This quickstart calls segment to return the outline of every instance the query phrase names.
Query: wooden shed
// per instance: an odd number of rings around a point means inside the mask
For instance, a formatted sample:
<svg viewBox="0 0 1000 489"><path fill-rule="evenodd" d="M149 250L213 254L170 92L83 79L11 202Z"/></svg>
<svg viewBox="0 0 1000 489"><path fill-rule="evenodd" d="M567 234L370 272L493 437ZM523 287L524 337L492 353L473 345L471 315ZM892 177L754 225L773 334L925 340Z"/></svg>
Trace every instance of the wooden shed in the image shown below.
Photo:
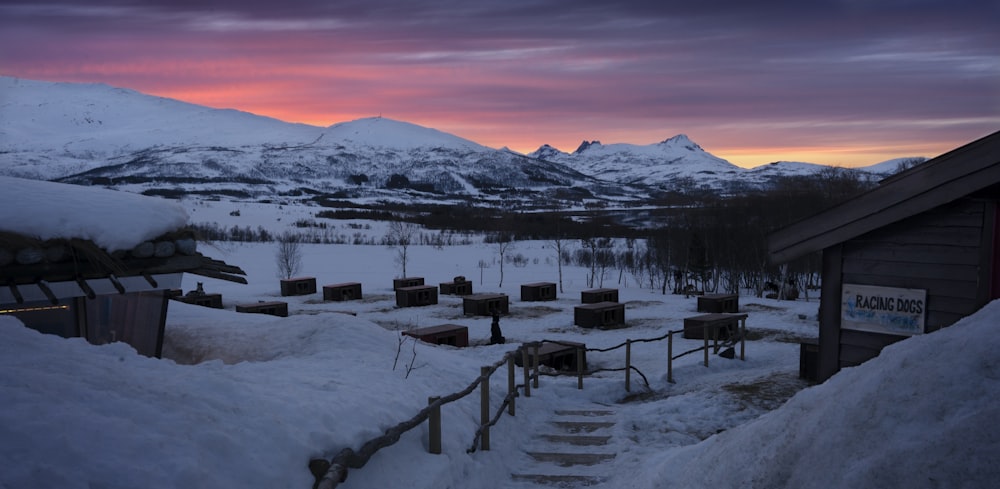
<svg viewBox="0 0 1000 489"><path fill-rule="evenodd" d="M930 332L950 325L1000 296L1000 215L996 206L1000 200L1000 131L883 180L876 188L845 203L769 235L769 252L772 262L781 263L815 252L822 252L822 281L819 340L816 371L817 380L825 380L842 368L859 364L878 355L884 346L914 335Z"/></svg>
<svg viewBox="0 0 1000 489"><path fill-rule="evenodd" d="M538 282L538 283L521 284L521 301L527 302L534 301L549 301L556 300L557 296L556 284L551 282Z"/></svg>
<svg viewBox="0 0 1000 489"><path fill-rule="evenodd" d="M438 304L438 291L437 287L430 285L416 285L418 286L403 287L396 289L396 302L398 307L414 307Z"/></svg>

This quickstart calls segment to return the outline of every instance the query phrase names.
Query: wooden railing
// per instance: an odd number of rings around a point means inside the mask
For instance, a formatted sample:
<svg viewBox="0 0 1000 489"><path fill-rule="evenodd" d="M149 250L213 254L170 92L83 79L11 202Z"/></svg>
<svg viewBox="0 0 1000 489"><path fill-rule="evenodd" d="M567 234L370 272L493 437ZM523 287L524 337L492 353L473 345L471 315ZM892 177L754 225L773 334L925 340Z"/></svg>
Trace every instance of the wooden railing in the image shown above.
<svg viewBox="0 0 1000 489"><path fill-rule="evenodd" d="M538 348L545 343L559 344L575 348L577 371L573 373L554 373L545 375L576 375L578 379L578 389L582 389L584 375L607 371L625 371L625 391L631 391L631 371L637 371L649 389L649 384L645 375L631 364L631 344L667 340L667 381L673 383L673 360L689 354L704 350L704 365L708 366L710 348L717 354L721 347L734 347L738 340L740 348L740 359L745 360L746 315L742 315L738 332L720 344L719 327L712 325L704 325L704 345L673 356L673 336L683 330L670 331L660 337L634 340L628 339L623 343L607 348L581 348L580 344L550 340L523 343L517 350L507 352L502 359L491 365L482 367L480 374L470 385L458 392L442 397L430 397L427 405L412 418L387 429L384 434L366 442L357 452L349 447L341 450L331 460L315 459L310 461L309 467L316 479L313 489L333 489L346 480L348 469L362 468L376 452L397 442L404 433L428 421L429 435L428 451L434 454L441 454L441 406L465 398L479 387L481 395L481 419L468 452L490 449L489 429L497 423L505 410L514 417L519 388L526 398L530 397L532 388L538 389L540 374ZM609 368L585 371L583 365L584 352L609 352L625 347L625 368ZM508 386L507 393L494 415L490 417L490 376L505 364L508 368ZM523 370L523 384L516 384L515 357L521 355ZM529 365L529 359L535 360Z"/></svg>

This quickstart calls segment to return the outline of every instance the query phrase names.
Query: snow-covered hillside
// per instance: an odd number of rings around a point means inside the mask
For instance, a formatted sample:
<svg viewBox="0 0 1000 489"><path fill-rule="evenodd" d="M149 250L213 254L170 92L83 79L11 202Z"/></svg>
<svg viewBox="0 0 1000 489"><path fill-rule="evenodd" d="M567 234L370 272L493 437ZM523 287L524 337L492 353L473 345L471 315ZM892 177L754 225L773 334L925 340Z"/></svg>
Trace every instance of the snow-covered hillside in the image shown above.
<svg viewBox="0 0 1000 489"><path fill-rule="evenodd" d="M342 123L325 128L289 123L232 110L213 109L96 84L51 83L0 77L0 174L30 178L115 186L134 191L170 192L180 183L186 192L208 192L266 198L284 194L347 193L341 197L402 194L414 192L442 195L463 195L486 198L511 188L542 194L553 188L600 188L603 183L556 163L542 162L507 151L496 150L432 129L379 117Z"/></svg>
<svg viewBox="0 0 1000 489"><path fill-rule="evenodd" d="M650 145L585 143L569 154L547 145L528 155L488 147L430 128L379 117L343 122L326 128L285 122L234 110L210 108L99 84L56 83L0 77L0 175L110 186L136 192L165 195L193 193L245 199L274 200L295 196L304 201L321 194L338 199L414 200L526 204L556 207L581 204L587 200L642 202L651 189L673 191L707 188L736 190L765 185L778 176L821 170L825 166L782 162L748 171L709 153L683 134Z"/></svg>
<svg viewBox="0 0 1000 489"><path fill-rule="evenodd" d="M692 179L711 186L718 181L729 181L740 178L745 170L705 151L685 135L681 134L655 144L643 146L623 143L604 145L597 141L585 141L571 155L546 145L528 156L563 163L583 173L623 184L668 187L675 184L680 180Z"/></svg>

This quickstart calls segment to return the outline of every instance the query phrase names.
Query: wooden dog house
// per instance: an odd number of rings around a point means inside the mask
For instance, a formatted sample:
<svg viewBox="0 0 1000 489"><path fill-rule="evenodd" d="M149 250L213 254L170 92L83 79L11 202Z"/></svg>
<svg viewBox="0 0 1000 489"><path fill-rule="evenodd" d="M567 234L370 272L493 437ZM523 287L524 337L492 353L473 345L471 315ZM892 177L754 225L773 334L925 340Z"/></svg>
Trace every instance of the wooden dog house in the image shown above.
<svg viewBox="0 0 1000 489"><path fill-rule="evenodd" d="M521 301L525 302L538 301L549 301L557 299L556 288L556 284L551 282L538 282L521 285Z"/></svg>

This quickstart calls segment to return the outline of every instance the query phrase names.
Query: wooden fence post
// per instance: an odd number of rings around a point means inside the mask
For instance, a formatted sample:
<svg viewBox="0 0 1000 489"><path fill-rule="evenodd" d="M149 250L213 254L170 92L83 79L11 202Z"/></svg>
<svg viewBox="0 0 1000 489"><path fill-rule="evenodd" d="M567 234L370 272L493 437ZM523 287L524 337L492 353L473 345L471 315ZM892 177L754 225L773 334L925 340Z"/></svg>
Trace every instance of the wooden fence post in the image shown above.
<svg viewBox="0 0 1000 489"><path fill-rule="evenodd" d="M626 363L625 372L625 388L626 392L630 392L630 381L631 359L631 340L627 338L625 346L625 365Z"/></svg>
<svg viewBox="0 0 1000 489"><path fill-rule="evenodd" d="M673 349L673 342L672 338L673 334L673 330L668 333L668 358L667 379L669 383L673 383L672 372L672 363L673 357L672 353Z"/></svg>
<svg viewBox="0 0 1000 489"><path fill-rule="evenodd" d="M745 361L745 347L746 327L745 325L746 321L746 317L742 317L740 320L740 359Z"/></svg>
<svg viewBox="0 0 1000 489"><path fill-rule="evenodd" d="M530 357L526 347L522 345L522 363L523 367L524 387L524 393L526 398L531 396L530 375L530 362L529 364Z"/></svg>
<svg viewBox="0 0 1000 489"><path fill-rule="evenodd" d="M580 347L576 347L576 358L578 378L578 390L583 390L584 361L584 349Z"/></svg>
<svg viewBox="0 0 1000 489"><path fill-rule="evenodd" d="M539 366L540 362L539 353L539 347L536 343L533 348L534 364L534 374L533 387L537 389L539 386Z"/></svg>
<svg viewBox="0 0 1000 489"><path fill-rule="evenodd" d="M510 355L508 358L508 397L509 401L508 406L508 414L514 417L515 413L516 386L515 379L515 367L514 356Z"/></svg>
<svg viewBox="0 0 1000 489"><path fill-rule="evenodd" d="M481 449L485 451L490 450L489 439L490 407L489 409L490 398L489 387L490 367L481 367L481 435Z"/></svg>
<svg viewBox="0 0 1000 489"><path fill-rule="evenodd" d="M442 454L441 440L442 438L441 431L441 418L440 405L437 405L432 409L428 418L429 438L429 453L434 454ZM440 397L428 397L428 404L432 405L440 400Z"/></svg>
<svg viewBox="0 0 1000 489"><path fill-rule="evenodd" d="M706 324L703 329L704 345L704 366L708 367L709 363L709 328Z"/></svg>

